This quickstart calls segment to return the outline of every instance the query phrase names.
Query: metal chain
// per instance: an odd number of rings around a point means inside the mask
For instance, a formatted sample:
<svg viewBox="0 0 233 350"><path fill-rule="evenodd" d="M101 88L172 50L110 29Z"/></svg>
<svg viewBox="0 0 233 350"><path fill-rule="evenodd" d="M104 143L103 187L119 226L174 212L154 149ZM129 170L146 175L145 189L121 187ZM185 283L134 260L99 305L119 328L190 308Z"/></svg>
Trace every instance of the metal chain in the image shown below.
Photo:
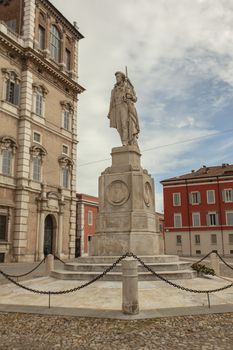
<svg viewBox="0 0 233 350"><path fill-rule="evenodd" d="M58 260L64 264L66 264L66 262L65 262L57 256L55 255L54 254L54 258Z"/></svg>
<svg viewBox="0 0 233 350"><path fill-rule="evenodd" d="M31 270L28 272L18 275L13 275L5 273L5 275L6 275L12 278L17 278L26 276L30 274L35 271L35 270L39 268L40 264L41 265L44 261L45 263L46 257L42 260L41 260L39 264Z"/></svg>
<svg viewBox="0 0 233 350"><path fill-rule="evenodd" d="M66 294L74 292L79 290L89 285L90 285L103 277L109 272L122 260L129 255L126 253L119 258L109 267L102 273L97 276L96 277L80 286L66 290L60 291L43 291L35 289L25 286L18 282L17 282L7 275L7 274L0 270L0 275L1 273L4 277L17 286L22 288L28 291L38 294L55 295Z"/></svg>
<svg viewBox="0 0 233 350"><path fill-rule="evenodd" d="M128 256L134 257L135 259L139 261L142 266L144 267L155 276L161 280L176 288L189 292L196 293L200 293L198 294L205 293L212 293L221 291L232 287L233 285L233 283L227 285L223 287L211 290L199 290L187 288L183 286L177 284L173 282L168 280L159 274L154 271L147 265L138 257L134 254L132 253L128 253Z"/></svg>
<svg viewBox="0 0 233 350"><path fill-rule="evenodd" d="M20 283L15 281L14 279L4 272L0 270L0 272L4 277L17 286L22 288L28 291L39 294L54 295L66 294L74 292L79 290L92 284L103 277L115 267L119 262L127 257L132 257L136 259L141 265L159 279L176 288L182 290L189 292L202 294L203 293L212 293L222 291L232 287L233 283L227 285L223 287L211 290L198 290L184 287L173 282L168 280L159 274L154 271L137 256L132 253L126 253L119 258L110 266L102 273L97 276L91 280L81 285L67 290L59 291L43 291L24 286Z"/></svg>
<svg viewBox="0 0 233 350"><path fill-rule="evenodd" d="M226 262L219 254L216 250L215 252L216 254L224 264L228 267L233 270L233 267Z"/></svg>
<svg viewBox="0 0 233 350"><path fill-rule="evenodd" d="M198 264L207 258L213 251L210 252L198 261L193 264Z"/></svg>

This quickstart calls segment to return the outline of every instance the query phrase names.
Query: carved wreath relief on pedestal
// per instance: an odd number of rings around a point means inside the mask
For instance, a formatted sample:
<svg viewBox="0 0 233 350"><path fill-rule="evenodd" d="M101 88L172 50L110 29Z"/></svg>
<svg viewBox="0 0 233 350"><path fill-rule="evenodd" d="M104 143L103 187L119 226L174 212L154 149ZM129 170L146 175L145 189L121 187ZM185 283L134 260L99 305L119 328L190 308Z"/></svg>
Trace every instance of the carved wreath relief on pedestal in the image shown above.
<svg viewBox="0 0 233 350"><path fill-rule="evenodd" d="M115 180L117 181L114 181L110 184L109 185L107 189L107 199L110 204L115 205L121 205L125 203L128 200L129 196L129 190L127 186L124 182L120 180Z"/></svg>
<svg viewBox="0 0 233 350"><path fill-rule="evenodd" d="M151 203L152 205L153 199L152 194L152 190L151 186L149 182L146 182L144 186L144 201L147 207L150 207Z"/></svg>

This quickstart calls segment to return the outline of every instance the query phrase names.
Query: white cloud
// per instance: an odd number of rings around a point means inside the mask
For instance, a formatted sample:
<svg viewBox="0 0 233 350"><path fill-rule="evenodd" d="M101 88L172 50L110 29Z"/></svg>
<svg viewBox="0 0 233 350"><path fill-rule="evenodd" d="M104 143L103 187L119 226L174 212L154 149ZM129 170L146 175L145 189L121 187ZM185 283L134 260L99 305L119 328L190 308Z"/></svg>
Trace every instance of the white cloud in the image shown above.
<svg viewBox="0 0 233 350"><path fill-rule="evenodd" d="M69 6L62 0L52 0L53 4L71 21L76 21L85 37L80 43L79 60L79 82L88 90L79 98L78 128L79 142L78 149L78 164L109 158L112 147L121 145L116 130L109 128L106 116L108 111L110 92L114 82L114 72L128 66L130 78L134 84L138 97L137 109L139 113L141 126L140 143L142 150L158 145L168 144L207 134L215 129L213 115L223 107L232 95L233 79L233 4L231 0L126 0L69 0ZM198 152L196 143L188 143L166 147L143 154L143 165L153 174L159 173L180 172L179 168L187 166L191 169L193 160L185 158L185 152ZM100 173L111 163L107 161L101 163L96 163L78 168L78 191L97 195L97 180ZM198 90L204 81L216 81L216 87L211 92L207 87L204 92ZM218 83L226 83L226 91L220 90ZM207 108L206 100L211 98L210 108ZM208 159L208 148L202 156ZM161 196L159 202L161 208ZM216 153L214 160L218 157Z"/></svg>

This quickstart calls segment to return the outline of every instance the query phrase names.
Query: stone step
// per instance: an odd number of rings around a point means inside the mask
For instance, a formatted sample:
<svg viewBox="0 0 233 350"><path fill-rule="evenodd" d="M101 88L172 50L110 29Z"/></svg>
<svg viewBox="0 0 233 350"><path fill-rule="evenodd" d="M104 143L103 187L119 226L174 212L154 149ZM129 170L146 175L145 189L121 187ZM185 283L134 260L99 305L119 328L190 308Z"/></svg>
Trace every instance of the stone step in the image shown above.
<svg viewBox="0 0 233 350"><path fill-rule="evenodd" d="M99 272L92 272L88 271L84 272L79 272L64 270L55 270L50 273L50 276L56 278L66 280L85 280L89 281L99 275ZM196 272L190 269L190 270L165 271L161 271L160 274L163 277L169 280L190 279L196 277ZM107 281L122 281L122 272L113 272L111 271L101 278L100 280ZM138 277L140 281L149 281L158 280L160 279L153 275L149 272L139 272Z"/></svg>
<svg viewBox="0 0 233 350"><path fill-rule="evenodd" d="M113 264L107 263L96 263L92 264L88 263L68 263L64 265L64 269L68 271L77 271L82 272L80 271L89 272L97 272L101 273L102 272L112 265ZM148 263L148 266L155 271L171 271L184 270L189 269L191 264L187 262L179 261L178 262L170 263ZM117 272L121 272L121 265L120 263L111 271ZM138 271L140 272L147 271L145 267L143 267L139 262L138 265Z"/></svg>
<svg viewBox="0 0 233 350"><path fill-rule="evenodd" d="M84 256L78 258L74 260L74 262L92 264L96 263L98 264L105 263L109 263L111 264L116 261L119 257L120 256ZM179 261L179 256L175 255L155 255L153 256L139 256L139 258L143 260L146 263L150 262L151 263L161 262L162 263L175 262Z"/></svg>

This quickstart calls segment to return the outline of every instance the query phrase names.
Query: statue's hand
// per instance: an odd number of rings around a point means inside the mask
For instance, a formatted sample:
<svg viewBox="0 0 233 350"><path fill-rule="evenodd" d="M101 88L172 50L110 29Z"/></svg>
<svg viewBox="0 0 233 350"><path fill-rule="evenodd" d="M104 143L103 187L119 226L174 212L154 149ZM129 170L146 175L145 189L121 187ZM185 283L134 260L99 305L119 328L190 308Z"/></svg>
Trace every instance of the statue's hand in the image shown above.
<svg viewBox="0 0 233 350"><path fill-rule="evenodd" d="M126 96L126 98L130 99L134 96L130 93L127 93Z"/></svg>

